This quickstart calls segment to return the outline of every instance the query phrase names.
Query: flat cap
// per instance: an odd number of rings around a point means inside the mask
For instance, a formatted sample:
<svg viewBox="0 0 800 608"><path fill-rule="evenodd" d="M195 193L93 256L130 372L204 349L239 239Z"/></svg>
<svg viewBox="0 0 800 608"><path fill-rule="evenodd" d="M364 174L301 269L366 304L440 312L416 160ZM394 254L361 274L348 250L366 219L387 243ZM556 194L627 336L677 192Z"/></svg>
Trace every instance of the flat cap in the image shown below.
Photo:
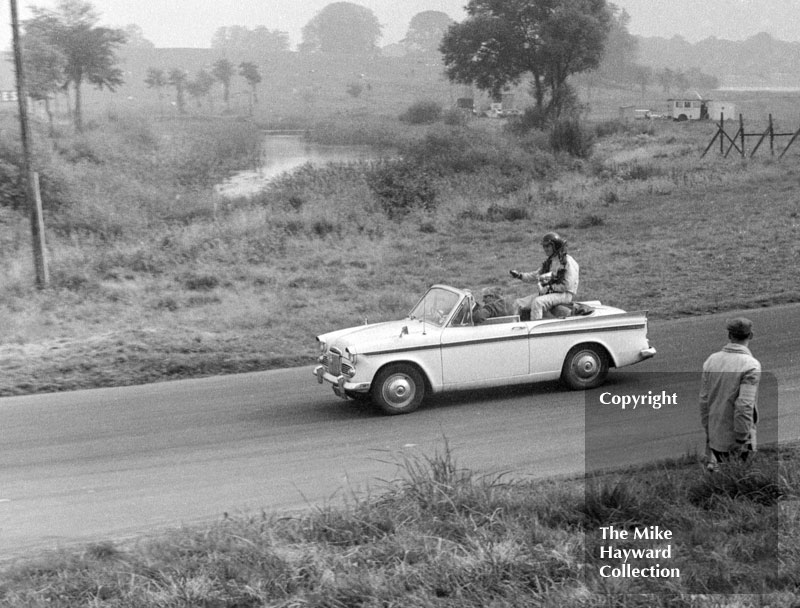
<svg viewBox="0 0 800 608"><path fill-rule="evenodd" d="M491 287L486 287L481 290L481 294L482 298L490 297L491 298L502 298L503 296L502 288L497 286L489 286Z"/></svg>
<svg viewBox="0 0 800 608"><path fill-rule="evenodd" d="M726 322L727 331L735 338L742 339L748 338L752 332L752 323L749 319L742 317L728 319Z"/></svg>

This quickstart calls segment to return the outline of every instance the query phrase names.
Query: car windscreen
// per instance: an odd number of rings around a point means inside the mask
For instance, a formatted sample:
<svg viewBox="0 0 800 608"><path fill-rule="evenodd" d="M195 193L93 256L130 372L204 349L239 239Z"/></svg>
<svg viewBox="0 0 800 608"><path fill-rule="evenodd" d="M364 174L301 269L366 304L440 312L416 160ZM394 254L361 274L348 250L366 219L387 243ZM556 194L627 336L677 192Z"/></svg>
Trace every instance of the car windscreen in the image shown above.
<svg viewBox="0 0 800 608"><path fill-rule="evenodd" d="M412 319L416 319L442 327L449 317L453 309L458 303L460 299L460 295L449 290L438 288L431 288L412 310L409 316Z"/></svg>

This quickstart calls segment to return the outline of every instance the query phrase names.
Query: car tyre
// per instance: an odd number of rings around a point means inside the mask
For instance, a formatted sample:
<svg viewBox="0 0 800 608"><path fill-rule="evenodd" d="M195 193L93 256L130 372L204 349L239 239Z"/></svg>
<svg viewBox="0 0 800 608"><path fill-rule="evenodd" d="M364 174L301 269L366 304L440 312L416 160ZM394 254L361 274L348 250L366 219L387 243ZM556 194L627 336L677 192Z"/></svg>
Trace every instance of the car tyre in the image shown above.
<svg viewBox="0 0 800 608"><path fill-rule="evenodd" d="M562 370L562 380L566 385L575 390L591 389L600 385L605 381L609 370L609 358L605 349L600 346L592 344L584 344L573 347L568 353L565 359Z"/></svg>
<svg viewBox="0 0 800 608"><path fill-rule="evenodd" d="M425 392L425 384L424 379L420 371L412 365L406 364L396 364L385 367L378 373L373 383L371 391L373 402L385 413L391 415L405 414L415 411L422 402Z"/></svg>

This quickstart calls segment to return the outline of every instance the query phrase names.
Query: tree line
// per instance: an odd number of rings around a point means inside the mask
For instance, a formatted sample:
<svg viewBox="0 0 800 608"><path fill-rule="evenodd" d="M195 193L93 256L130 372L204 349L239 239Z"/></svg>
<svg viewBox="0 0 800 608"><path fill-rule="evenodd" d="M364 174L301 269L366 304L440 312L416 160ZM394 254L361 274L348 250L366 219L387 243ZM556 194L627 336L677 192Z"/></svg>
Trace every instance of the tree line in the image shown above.
<svg viewBox="0 0 800 608"><path fill-rule="evenodd" d="M666 92L688 88L694 83L706 89L715 82L697 69L688 73L665 69L658 73L636 63L636 40L628 31L629 15L605 0L468 0L466 20L457 23L441 11L424 11L414 16L401 46L409 53L436 56L450 81L471 85L498 99L504 91L527 79L537 112L553 117L576 106L577 96L570 82L575 75L598 74L607 79L639 84L643 90L656 80ZM77 130L82 130L81 88L84 83L114 91L123 81L116 53L122 45L148 46L138 26L116 29L98 26L98 15L88 0L60 0L55 10L32 7L33 17L24 23L23 49L30 97L43 101L52 124L50 101L63 93L69 105L71 91L75 106L70 109ZM217 29L210 44L222 57L192 76L180 68L149 68L144 82L157 91L161 99L164 87L174 87L178 112L185 113L187 96L213 107L213 87L220 82L225 106L229 108L232 79L238 75L248 83L250 111L258 101L257 88L263 78L253 57L262 59L290 51L287 33L262 27L227 26ZM328 56L378 54L382 27L371 10L350 2L333 2L322 9L304 26L298 53Z"/></svg>
<svg viewBox="0 0 800 608"><path fill-rule="evenodd" d="M226 58L219 58L213 64L210 71L204 68L200 69L192 79L185 69L175 67L167 71L159 68L149 67L145 81L147 86L157 90L160 100L162 96L162 89L168 86L174 87L176 92L176 107L181 114L186 112L186 94L197 100L198 104L204 99L208 102L209 106L213 111L213 97L212 92L214 85L218 82L222 85L223 93L223 102L228 110L230 106L230 93L233 77L237 74L246 80L249 87L248 102L251 115L254 105L258 103L257 88L262 79L258 66L250 61L244 61L238 64L238 73L234 64Z"/></svg>

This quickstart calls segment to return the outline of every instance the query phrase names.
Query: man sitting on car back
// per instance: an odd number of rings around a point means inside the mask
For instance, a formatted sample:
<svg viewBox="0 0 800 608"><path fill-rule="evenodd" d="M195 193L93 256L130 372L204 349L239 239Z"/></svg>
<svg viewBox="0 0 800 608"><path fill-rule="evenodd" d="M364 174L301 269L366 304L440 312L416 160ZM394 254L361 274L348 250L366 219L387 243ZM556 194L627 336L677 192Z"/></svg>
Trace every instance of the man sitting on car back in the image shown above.
<svg viewBox="0 0 800 608"><path fill-rule="evenodd" d="M579 266L573 257L567 253L567 241L553 231L544 235L541 243L547 257L538 270L532 272L508 271L512 277L527 282L536 282L538 286L538 293L515 300L512 314L521 314L530 310L530 320L542 319L545 312L562 305L570 305L577 291L579 282Z"/></svg>

